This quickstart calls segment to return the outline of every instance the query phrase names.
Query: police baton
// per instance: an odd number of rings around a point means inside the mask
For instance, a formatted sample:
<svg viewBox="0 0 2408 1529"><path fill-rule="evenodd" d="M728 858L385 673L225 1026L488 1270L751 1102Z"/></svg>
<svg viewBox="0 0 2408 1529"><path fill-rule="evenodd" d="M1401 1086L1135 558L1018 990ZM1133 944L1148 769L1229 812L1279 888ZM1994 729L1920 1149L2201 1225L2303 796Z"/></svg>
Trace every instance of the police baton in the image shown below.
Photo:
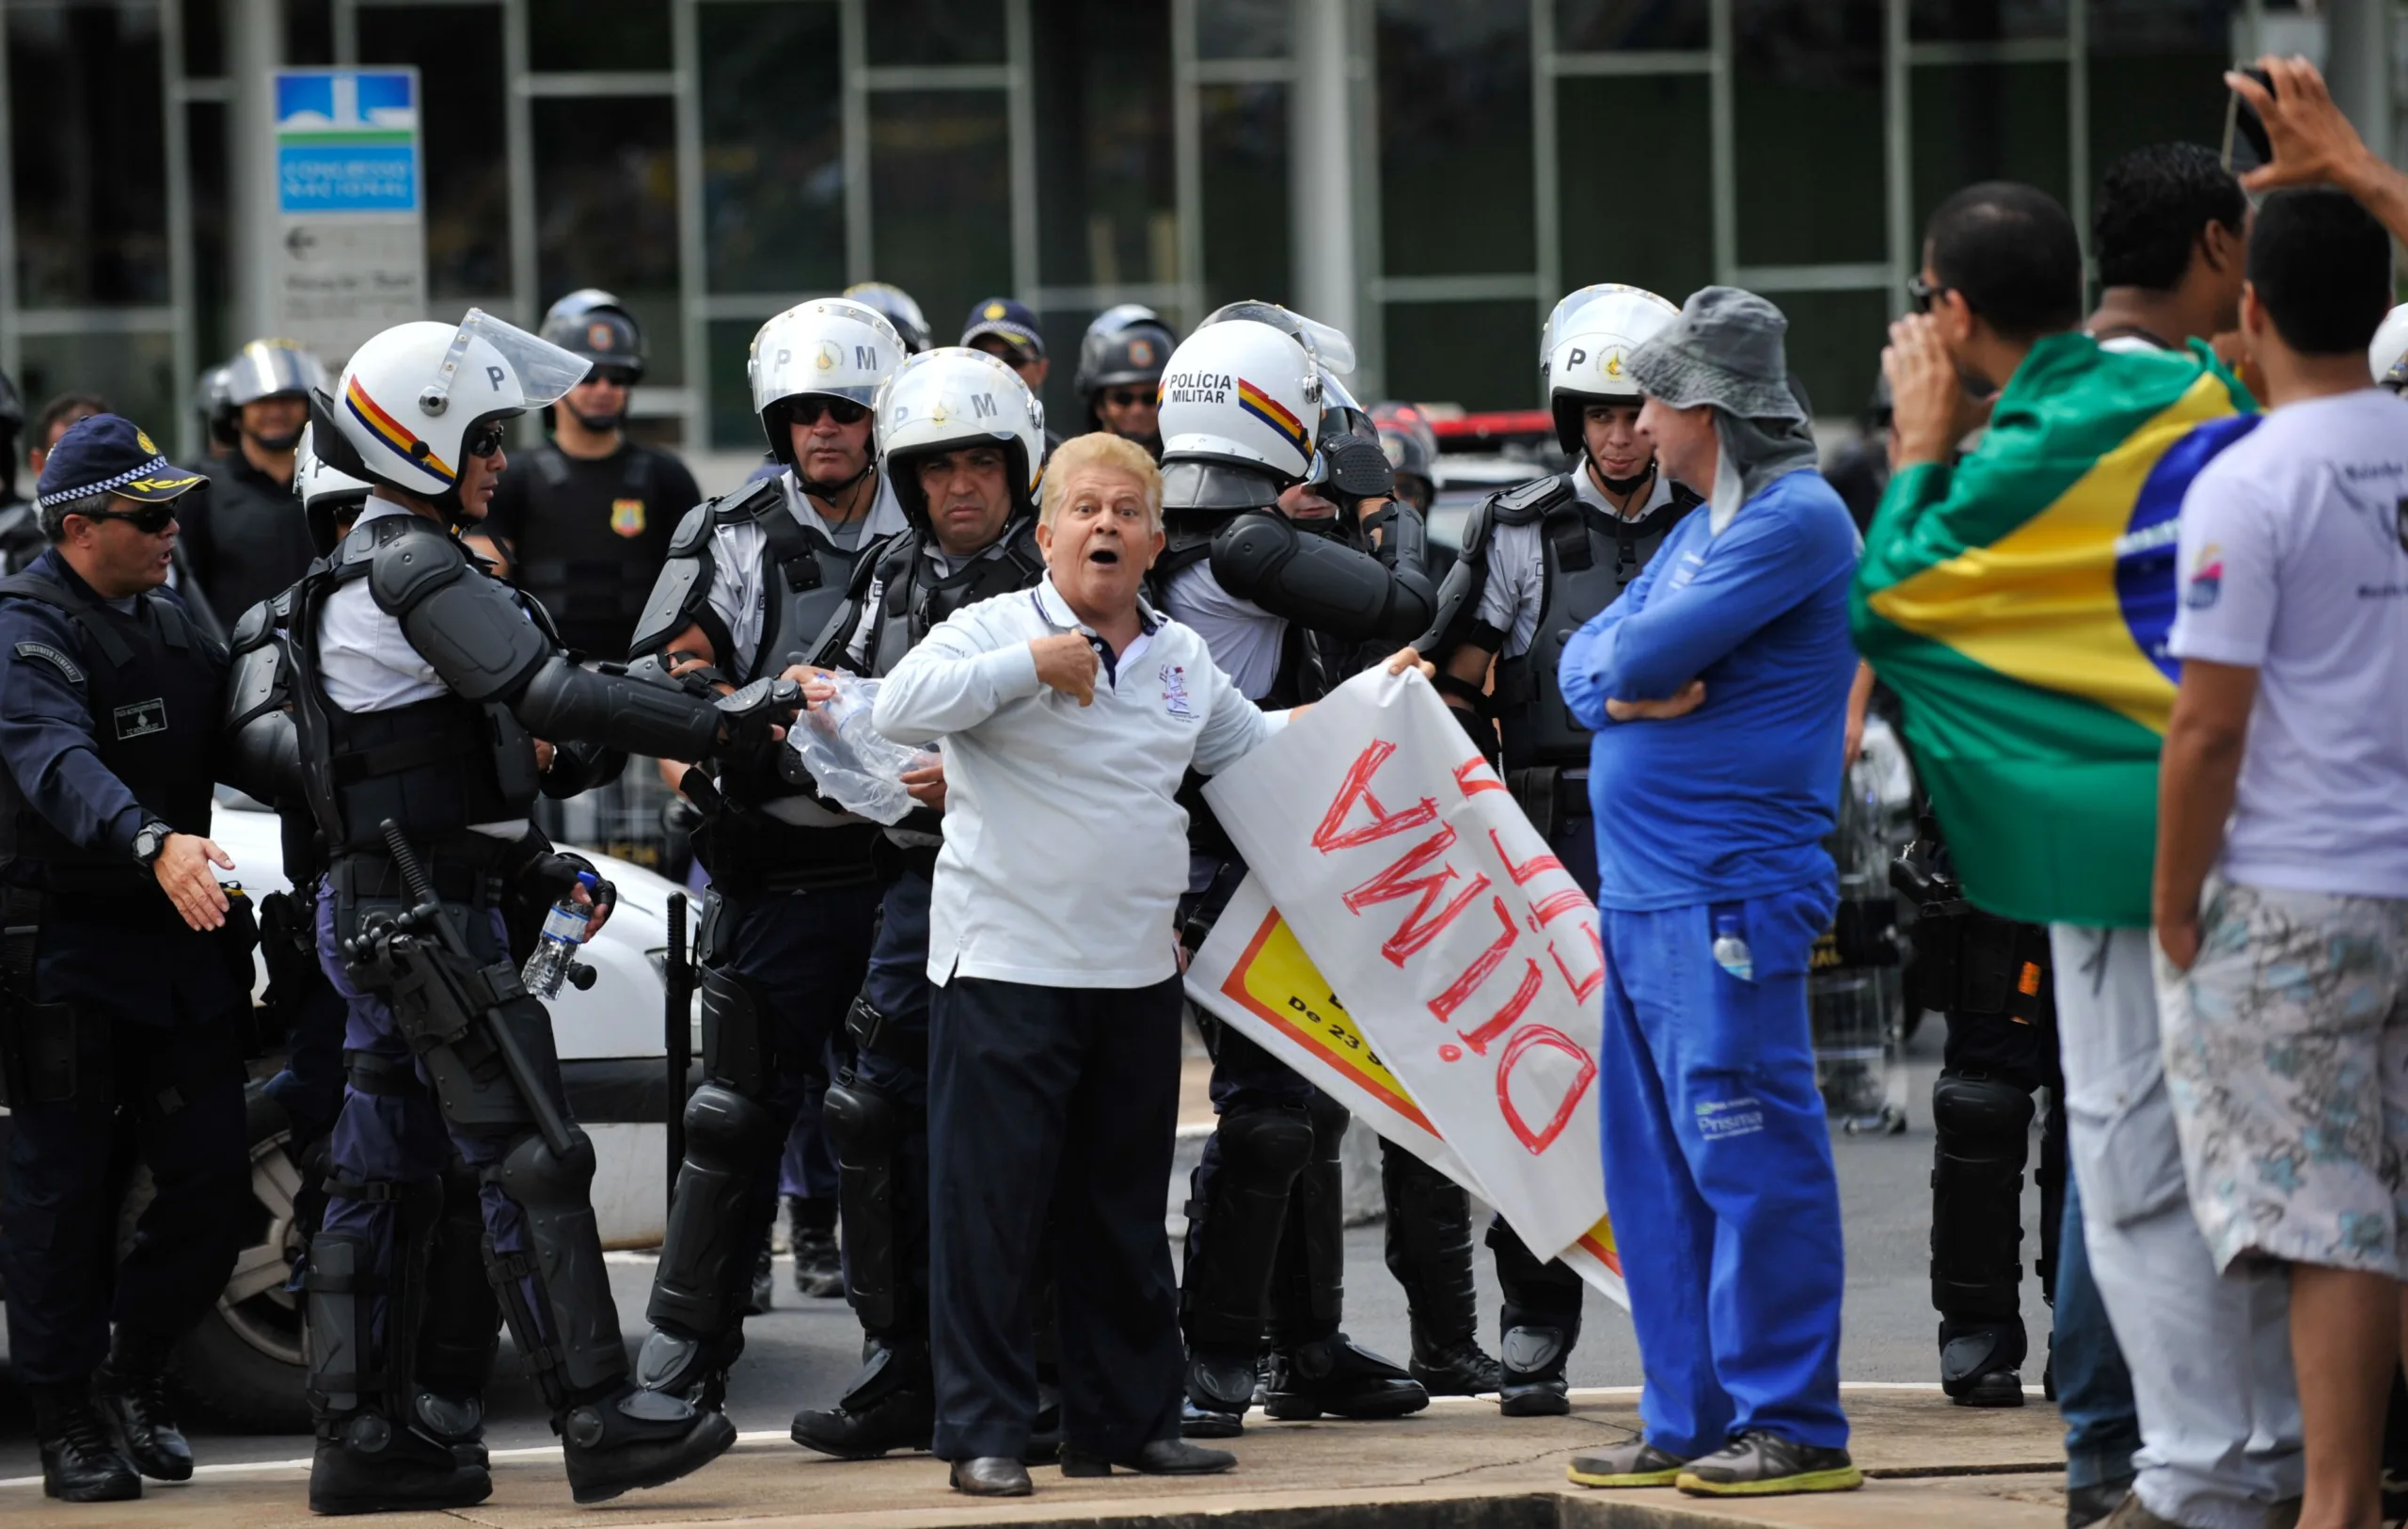
<svg viewBox="0 0 2408 1529"><path fill-rule="evenodd" d="M556 1159L570 1160L582 1137L567 1123L498 1005L484 1010L486 1028L513 1081L533 1115L539 1132ZM436 891L396 820L387 819L379 825L389 853L416 904L396 921L404 929L414 930L433 926L438 942L451 956L473 968L482 968L456 930L444 917ZM508 970L506 957L499 969Z"/></svg>
<svg viewBox="0 0 2408 1529"><path fill-rule="evenodd" d="M682 891L672 894L667 914L668 949L665 964L664 1048L667 1072L666 1156L665 1200L673 1205L685 1152L683 1115L690 1057L690 1014L693 975L688 942L688 896Z"/></svg>

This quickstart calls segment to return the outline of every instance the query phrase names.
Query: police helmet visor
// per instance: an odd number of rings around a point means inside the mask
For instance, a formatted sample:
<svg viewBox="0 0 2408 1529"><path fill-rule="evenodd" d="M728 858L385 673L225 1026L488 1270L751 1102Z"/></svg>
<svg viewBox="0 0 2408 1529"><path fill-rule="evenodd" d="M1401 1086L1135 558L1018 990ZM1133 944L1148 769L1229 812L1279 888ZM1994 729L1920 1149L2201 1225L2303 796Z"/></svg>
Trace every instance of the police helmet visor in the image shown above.
<svg viewBox="0 0 2408 1529"><path fill-rule="evenodd" d="M316 357L289 341L265 340L249 342L223 369L226 403L236 407L266 398L287 396L306 398L309 393L327 385L325 370Z"/></svg>
<svg viewBox="0 0 2408 1529"><path fill-rule="evenodd" d="M1261 470L1199 460L1173 460L1162 466L1164 506L1166 511L1232 511L1272 507L1277 502L1282 484Z"/></svg>
<svg viewBox="0 0 2408 1529"><path fill-rule="evenodd" d="M586 358L473 308L454 334L436 373L420 398L439 409L460 379L459 373L473 344L480 340L491 346L515 375L527 407L540 407L557 402L588 375L593 364Z"/></svg>
<svg viewBox="0 0 2408 1529"><path fill-rule="evenodd" d="M1264 323L1296 339L1309 350L1324 373L1353 374L1358 361L1353 342L1344 332L1274 303L1247 300L1225 305L1205 319L1207 325L1233 320L1248 320Z"/></svg>

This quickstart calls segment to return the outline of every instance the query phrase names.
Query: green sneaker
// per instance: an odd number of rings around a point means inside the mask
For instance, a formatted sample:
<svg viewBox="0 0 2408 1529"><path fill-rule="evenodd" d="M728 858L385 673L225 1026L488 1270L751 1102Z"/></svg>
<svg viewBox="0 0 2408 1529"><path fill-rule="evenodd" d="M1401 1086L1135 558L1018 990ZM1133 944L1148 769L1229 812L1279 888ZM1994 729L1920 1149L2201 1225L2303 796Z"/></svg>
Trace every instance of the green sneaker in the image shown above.
<svg viewBox="0 0 2408 1529"><path fill-rule="evenodd" d="M1856 1489L1863 1480L1846 1449L1811 1447L1766 1431L1750 1431L1720 1451L1690 1462L1673 1483L1683 1491L1696 1495L1718 1496L1772 1495Z"/></svg>
<svg viewBox="0 0 2408 1529"><path fill-rule="evenodd" d="M1567 1476L1572 1483L1590 1488L1620 1489L1672 1486L1688 1462L1663 1451L1642 1438L1602 1452L1576 1456L1567 1464Z"/></svg>

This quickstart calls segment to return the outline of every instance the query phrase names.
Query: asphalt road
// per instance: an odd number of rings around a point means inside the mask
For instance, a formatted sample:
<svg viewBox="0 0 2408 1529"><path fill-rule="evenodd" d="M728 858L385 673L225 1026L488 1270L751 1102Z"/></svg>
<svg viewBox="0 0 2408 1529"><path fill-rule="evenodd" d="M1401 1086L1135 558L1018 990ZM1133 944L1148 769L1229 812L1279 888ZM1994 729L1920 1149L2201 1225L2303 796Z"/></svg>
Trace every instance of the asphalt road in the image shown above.
<svg viewBox="0 0 2408 1529"><path fill-rule="evenodd" d="M1893 1137L1834 1135L1849 1255L1841 1370L1849 1381L1930 1382L1937 1378L1935 1327L1928 1284L1928 1175L1932 1154L1927 1101L1940 1059L1937 1024L1925 1027L1909 1048L1908 1130ZM857 1365L861 1334L842 1299L805 1300L793 1293L786 1261L780 1259L779 1307L747 1323L747 1351L734 1377L729 1410L741 1429L784 1431L795 1410L832 1403ZM1348 1330L1359 1343L1401 1360L1407 1352L1407 1317L1401 1291L1383 1265L1381 1226L1353 1228L1348 1234ZM1593 1295L1570 1374L1576 1385L1629 1385L1640 1378L1628 1317ZM540 1400L516 1373L505 1340L500 1379L491 1394L490 1441L497 1449L552 1441ZM39 1466L22 1394L0 1372L0 1480L37 1473ZM299 1458L309 1453L308 1436L197 1438L197 1452L204 1462ZM622 1320L631 1343L640 1338L652 1266L645 1255L613 1254L611 1275ZM2035 1281L2026 1277L2024 1307L2035 1353L2041 1352L2049 1321ZM1479 1260L1487 1345L1494 1348L1497 1297L1492 1269L1484 1253ZM2026 1173L2026 1269L2037 1251L2037 1198ZM2024 1371L2027 1383L2040 1378L2036 1361Z"/></svg>

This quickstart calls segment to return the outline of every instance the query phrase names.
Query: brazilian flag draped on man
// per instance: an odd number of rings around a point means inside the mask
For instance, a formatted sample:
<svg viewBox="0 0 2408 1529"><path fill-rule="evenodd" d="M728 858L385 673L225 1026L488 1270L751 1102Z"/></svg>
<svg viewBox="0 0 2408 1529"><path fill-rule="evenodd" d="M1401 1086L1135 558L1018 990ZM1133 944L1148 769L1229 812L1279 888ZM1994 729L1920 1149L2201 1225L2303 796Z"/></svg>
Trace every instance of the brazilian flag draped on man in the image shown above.
<svg viewBox="0 0 2408 1529"><path fill-rule="evenodd" d="M2181 354L2106 352L2085 335L2068 332L2040 338L2001 393L1977 449L1956 464L1913 466L1893 478L1871 526L1851 597L1851 624L1858 649L1902 701L1904 732L1971 901L1990 913L2025 921L2146 928L2148 922L2158 759L2180 668L2165 648L2176 607L2178 517L2185 492L2203 465L2258 422L2249 392L2201 346Z"/></svg>

